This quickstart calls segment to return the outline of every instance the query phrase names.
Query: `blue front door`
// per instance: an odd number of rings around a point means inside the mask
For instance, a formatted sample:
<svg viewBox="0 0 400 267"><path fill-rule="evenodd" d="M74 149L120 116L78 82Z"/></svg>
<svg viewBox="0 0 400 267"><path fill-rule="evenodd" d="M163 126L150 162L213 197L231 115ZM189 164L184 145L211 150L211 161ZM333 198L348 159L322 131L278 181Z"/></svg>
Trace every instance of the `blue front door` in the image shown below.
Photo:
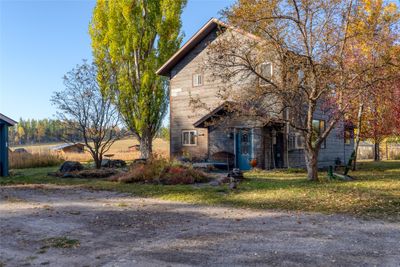
<svg viewBox="0 0 400 267"><path fill-rule="evenodd" d="M251 162L252 148L252 139L251 130L249 129L238 129L236 133L236 167L242 170L247 170L251 169L250 160Z"/></svg>

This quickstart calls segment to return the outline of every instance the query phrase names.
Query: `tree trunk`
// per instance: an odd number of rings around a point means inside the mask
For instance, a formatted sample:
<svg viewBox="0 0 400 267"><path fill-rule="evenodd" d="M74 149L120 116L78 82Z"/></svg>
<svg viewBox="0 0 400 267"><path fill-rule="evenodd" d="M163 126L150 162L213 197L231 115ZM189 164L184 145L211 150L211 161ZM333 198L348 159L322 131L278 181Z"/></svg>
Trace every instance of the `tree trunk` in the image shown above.
<svg viewBox="0 0 400 267"><path fill-rule="evenodd" d="M386 155L386 160L389 160L388 147L388 143L386 140L385 145L386 150L385 153L386 151L385 155L386 153L385 157Z"/></svg>
<svg viewBox="0 0 400 267"><path fill-rule="evenodd" d="M140 148L141 156L139 156L143 159L147 159L151 157L152 155L152 139L153 139L151 135L147 133L143 133L143 134L139 141L140 141Z"/></svg>
<svg viewBox="0 0 400 267"><path fill-rule="evenodd" d="M357 118L357 132L354 145L354 149L355 153L353 163L352 170L355 171L357 167L357 161L358 151L359 147L361 130L362 122L362 117L364 106L365 105L361 102L359 105L359 108Z"/></svg>
<svg viewBox="0 0 400 267"><path fill-rule="evenodd" d="M95 164L96 169L100 169L101 167L101 163L102 159L97 155L96 155L92 158L94 158Z"/></svg>
<svg viewBox="0 0 400 267"><path fill-rule="evenodd" d="M379 141L375 141L374 146L374 161L380 161L380 145Z"/></svg>
<svg viewBox="0 0 400 267"><path fill-rule="evenodd" d="M318 174L318 154L314 151L308 151L307 149L305 150L306 156L305 154L306 164L307 170L308 180L313 181L319 181Z"/></svg>

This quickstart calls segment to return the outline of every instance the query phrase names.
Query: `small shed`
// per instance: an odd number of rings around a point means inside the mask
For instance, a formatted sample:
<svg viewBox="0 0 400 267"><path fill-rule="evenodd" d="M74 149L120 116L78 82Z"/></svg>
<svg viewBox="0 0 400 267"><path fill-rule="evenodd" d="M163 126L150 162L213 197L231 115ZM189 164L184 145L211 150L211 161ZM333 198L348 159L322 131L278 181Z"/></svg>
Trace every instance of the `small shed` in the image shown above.
<svg viewBox="0 0 400 267"><path fill-rule="evenodd" d="M8 127L13 126L17 123L17 122L4 115L0 113L0 176L8 176L9 172L9 161L8 156L9 151L8 144Z"/></svg>
<svg viewBox="0 0 400 267"><path fill-rule="evenodd" d="M52 148L53 151L68 153L83 153L84 151L84 146L86 145L79 143L67 143L65 144L64 144L53 147Z"/></svg>

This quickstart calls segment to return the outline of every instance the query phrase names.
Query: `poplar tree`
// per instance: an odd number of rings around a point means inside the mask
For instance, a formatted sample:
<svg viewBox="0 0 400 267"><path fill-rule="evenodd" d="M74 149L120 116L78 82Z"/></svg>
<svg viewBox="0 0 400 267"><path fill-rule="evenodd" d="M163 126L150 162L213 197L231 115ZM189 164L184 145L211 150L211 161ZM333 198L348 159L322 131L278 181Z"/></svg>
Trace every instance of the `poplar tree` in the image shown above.
<svg viewBox="0 0 400 267"><path fill-rule="evenodd" d="M163 119L167 111L169 90L166 79L157 75L156 70L175 53L180 46L182 39L180 32L181 24L181 14L187 0L130 0L112 1L98 0L94 9L92 20L89 27L89 31L92 41L92 47L94 59L98 67L98 80L104 94L112 96L127 127L140 143L141 158L149 158L152 153L152 142L162 124Z"/></svg>

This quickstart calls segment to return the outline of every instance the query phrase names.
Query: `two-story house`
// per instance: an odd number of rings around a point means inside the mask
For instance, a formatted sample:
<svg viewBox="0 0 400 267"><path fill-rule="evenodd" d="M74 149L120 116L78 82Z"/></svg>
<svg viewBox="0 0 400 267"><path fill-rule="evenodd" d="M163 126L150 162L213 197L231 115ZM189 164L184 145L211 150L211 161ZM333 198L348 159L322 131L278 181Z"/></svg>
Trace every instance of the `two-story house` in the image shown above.
<svg viewBox="0 0 400 267"><path fill-rule="evenodd" d="M255 159L258 167L266 169L292 167L305 167L303 136L296 133L284 123L267 123L254 119L237 117L229 122L229 127L207 122L216 117L227 116L230 112L226 107L227 103L223 101L217 96L219 88L224 85L219 81L210 79L211 75L207 71L200 67L205 61L210 44L222 36L219 31L227 25L216 19L211 19L193 36L158 70L156 74L168 77L170 85L170 151L171 157L189 156L198 160L219 161L227 161L236 167L245 170L250 169L250 161ZM353 149L353 141L349 138L344 138L340 128L336 128L330 134L323 145L319 154L319 167L334 165L337 160L344 162L348 159ZM203 102L208 104L209 110L194 110L190 103L194 94ZM325 127L324 115L320 112L316 112L314 121L315 127L321 130ZM272 72L273 63L269 63L265 66ZM244 38L248 38L246 33Z"/></svg>

